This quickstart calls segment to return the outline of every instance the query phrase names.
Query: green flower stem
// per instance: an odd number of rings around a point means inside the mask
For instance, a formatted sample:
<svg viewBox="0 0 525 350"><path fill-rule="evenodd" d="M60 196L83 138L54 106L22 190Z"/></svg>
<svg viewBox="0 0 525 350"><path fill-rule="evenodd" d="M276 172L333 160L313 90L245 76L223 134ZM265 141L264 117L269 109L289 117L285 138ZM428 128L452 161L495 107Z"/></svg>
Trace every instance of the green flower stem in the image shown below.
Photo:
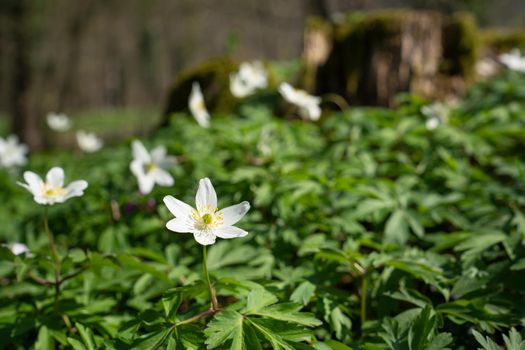
<svg viewBox="0 0 525 350"><path fill-rule="evenodd" d="M203 249L203 262L204 274L208 284L211 302L212 306L212 310L218 310L219 308L218 302L216 296L215 290L212 285L210 280L207 266L207 262L206 247L204 244Z"/></svg>
<svg viewBox="0 0 525 350"><path fill-rule="evenodd" d="M61 262L56 246L53 236L49 228L48 219L48 209L49 208L45 207L44 216L44 226L51 250L52 257L54 261L55 265L55 281L54 285L55 291L55 310L58 310L59 301L60 297L60 292L61 276L60 278L61 270Z"/></svg>
<svg viewBox="0 0 525 350"><path fill-rule="evenodd" d="M361 328L362 330L366 321L367 299L368 280L366 275L365 273L362 277L361 286L361 307L360 311L361 323Z"/></svg>

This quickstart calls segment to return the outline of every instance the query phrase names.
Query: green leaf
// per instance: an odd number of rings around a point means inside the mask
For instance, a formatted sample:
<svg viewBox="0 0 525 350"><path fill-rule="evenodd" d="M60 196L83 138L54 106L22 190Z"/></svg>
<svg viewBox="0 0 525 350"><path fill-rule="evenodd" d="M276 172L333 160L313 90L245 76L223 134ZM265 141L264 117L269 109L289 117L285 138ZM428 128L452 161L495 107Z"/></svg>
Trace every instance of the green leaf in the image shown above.
<svg viewBox="0 0 525 350"><path fill-rule="evenodd" d="M72 346L74 350L87 350L87 349L83 344L82 342L76 339L68 337L67 339L68 343Z"/></svg>
<svg viewBox="0 0 525 350"><path fill-rule="evenodd" d="M452 335L449 333L439 333L433 338L427 346L426 350L449 350L448 345L452 343L453 341Z"/></svg>
<svg viewBox="0 0 525 350"><path fill-rule="evenodd" d="M200 350L204 347L205 335L202 330L201 326L199 326L192 324L185 324L177 327L176 329L178 338L181 345L179 348L186 350Z"/></svg>
<svg viewBox="0 0 525 350"><path fill-rule="evenodd" d="M333 340L330 339L325 341L325 343L333 350L352 350L354 349L340 342ZM315 347L315 344L314 345Z"/></svg>
<svg viewBox="0 0 525 350"><path fill-rule="evenodd" d="M49 332L48 328L46 326L42 326L39 330L36 342L35 343L35 350L54 350L55 348L55 343Z"/></svg>
<svg viewBox="0 0 525 350"><path fill-rule="evenodd" d="M257 336L255 331L251 325L247 322L243 322L244 340L244 349L247 350L262 350L262 347Z"/></svg>
<svg viewBox="0 0 525 350"><path fill-rule="evenodd" d="M264 338L269 341L273 349L278 350L282 349L287 350L295 350L292 345L285 340L279 335L264 326L259 320L255 319L248 319L248 322L260 333L261 333ZM245 350L250 350L249 348Z"/></svg>
<svg viewBox="0 0 525 350"><path fill-rule="evenodd" d="M242 350L244 342L243 339L243 316L235 311L224 310L218 313L214 316L213 320L209 322L205 332L206 338L206 344L208 345L208 349L212 349L220 346L224 344L230 339L232 342L231 349Z"/></svg>
<svg viewBox="0 0 525 350"><path fill-rule="evenodd" d="M398 209L391 214L385 225L385 241L389 243L394 243L401 244L405 243L408 238L408 229L407 222L404 211L400 209Z"/></svg>
<svg viewBox="0 0 525 350"><path fill-rule="evenodd" d="M183 299L182 296L183 298L182 292L173 291L175 292L170 292L165 294L161 300L165 315L167 319L173 321L176 313Z"/></svg>
<svg viewBox="0 0 525 350"><path fill-rule="evenodd" d="M431 308L428 306L422 309L418 317L416 318L412 327L410 327L408 336L409 342L409 350L425 350L426 348L429 337L435 326L435 317L431 315Z"/></svg>
<svg viewBox="0 0 525 350"><path fill-rule="evenodd" d="M93 332L88 328L77 322L76 324L75 322L75 326L78 330L82 339L88 350L96 350L96 347Z"/></svg>
<svg viewBox="0 0 525 350"><path fill-rule="evenodd" d="M483 350L501 350L499 346L489 338L487 337L483 337L480 333L475 330L471 331L478 342L483 348Z"/></svg>
<svg viewBox="0 0 525 350"><path fill-rule="evenodd" d="M274 319L284 321L291 322L311 327L321 325L321 321L317 320L311 313L299 312L300 308L299 304L291 303L280 303L282 304L277 304L263 308L255 312L247 313L250 315L257 315Z"/></svg>
<svg viewBox="0 0 525 350"><path fill-rule="evenodd" d="M154 267L152 264L142 261L135 257L127 254L122 254L118 256L118 259L123 266L127 268L139 271L150 274L163 281L170 283L170 281L167 276L166 272L160 270Z"/></svg>
<svg viewBox="0 0 525 350"><path fill-rule="evenodd" d="M131 349L140 350L146 349L153 350L158 348L163 345L173 330L172 328L166 328L168 329L163 329L153 333L149 334L142 338L136 341Z"/></svg>
<svg viewBox="0 0 525 350"><path fill-rule="evenodd" d="M305 281L299 285L291 295L289 299L296 303L303 305L303 306L308 304L311 299L315 294L316 286L310 282L309 281Z"/></svg>
<svg viewBox="0 0 525 350"><path fill-rule="evenodd" d="M269 305L276 303L279 300L273 294L269 292L265 289L261 287L262 288L256 288L250 291L247 297L247 303L244 313L249 314L256 312L261 309Z"/></svg>
<svg viewBox="0 0 525 350"><path fill-rule="evenodd" d="M504 342L507 348L507 350L524 350L525 348L525 341L523 341L521 335L517 332L515 328L511 328L511 329L508 335L503 335Z"/></svg>
<svg viewBox="0 0 525 350"><path fill-rule="evenodd" d="M351 319L345 315L339 306L335 302L325 296L323 299L324 318L330 325L332 330L336 333L336 338L340 339L351 329L352 325Z"/></svg>

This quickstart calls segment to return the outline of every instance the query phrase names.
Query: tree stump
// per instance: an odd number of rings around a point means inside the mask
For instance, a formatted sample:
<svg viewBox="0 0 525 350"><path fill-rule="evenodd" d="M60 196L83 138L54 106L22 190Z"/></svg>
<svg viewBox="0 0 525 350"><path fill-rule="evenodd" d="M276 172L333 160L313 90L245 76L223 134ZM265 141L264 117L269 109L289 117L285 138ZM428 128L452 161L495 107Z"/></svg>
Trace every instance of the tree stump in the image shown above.
<svg viewBox="0 0 525 350"><path fill-rule="evenodd" d="M349 15L338 23L333 24L331 50L325 62L321 64L311 61L305 60L305 71L313 74L315 83L304 87L316 94L335 93L345 97L351 104L390 106L394 104L396 95L402 92L411 92L428 97L434 97L442 92L435 89L438 85L445 91L449 89L448 79L450 75L450 86L465 86L458 83L458 78L468 79L470 66L473 66L476 59L476 41L471 38L477 34L470 32L473 23L463 17L444 17L438 13L425 11L397 10L399 11L382 11L367 13L356 13ZM448 72L443 69L443 62L448 62Z"/></svg>

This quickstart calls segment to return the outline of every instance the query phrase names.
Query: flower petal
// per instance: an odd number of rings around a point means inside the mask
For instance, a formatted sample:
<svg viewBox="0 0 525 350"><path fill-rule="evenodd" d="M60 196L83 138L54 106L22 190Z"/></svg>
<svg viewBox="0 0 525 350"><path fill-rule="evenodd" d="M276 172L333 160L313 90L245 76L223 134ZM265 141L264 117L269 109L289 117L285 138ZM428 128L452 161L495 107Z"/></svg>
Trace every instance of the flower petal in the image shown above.
<svg viewBox="0 0 525 350"><path fill-rule="evenodd" d="M248 232L234 226L223 226L214 230L214 234L218 237L226 239L228 239L247 236Z"/></svg>
<svg viewBox="0 0 525 350"><path fill-rule="evenodd" d="M162 160L158 161L156 161L156 164L160 167L164 169L166 169L173 166L173 165L177 164L177 158L174 156L165 156Z"/></svg>
<svg viewBox="0 0 525 350"><path fill-rule="evenodd" d="M26 171L23 175L25 181L26 181L27 185L21 184L23 186L28 189L28 190L34 194L38 193L40 190L43 184L43 182L40 176L35 173L30 171Z"/></svg>
<svg viewBox="0 0 525 350"><path fill-rule="evenodd" d="M197 242L202 245L209 245L214 244L216 240L216 236L208 232L200 231L196 231L198 232L194 232L194 237Z"/></svg>
<svg viewBox="0 0 525 350"><path fill-rule="evenodd" d="M295 90L289 83L285 82L281 83L278 89L282 97L289 102L294 103L295 103Z"/></svg>
<svg viewBox="0 0 525 350"><path fill-rule="evenodd" d="M142 142L138 140L134 140L132 143L132 148L133 158L143 163L148 163L151 161L151 157L149 153L142 143Z"/></svg>
<svg viewBox="0 0 525 350"><path fill-rule="evenodd" d="M234 205L228 207L223 209L219 212L222 216L224 221L224 226L230 226L236 223L247 213L250 208L249 202L245 201L244 202Z"/></svg>
<svg viewBox="0 0 525 350"><path fill-rule="evenodd" d="M39 195L35 194L33 198L36 203L44 205L51 205L55 203L54 199L52 198L46 197Z"/></svg>
<svg viewBox="0 0 525 350"><path fill-rule="evenodd" d="M174 184L174 180L172 176L166 171L160 168L156 168L153 172L152 176L153 176L156 183L161 186L171 186Z"/></svg>
<svg viewBox="0 0 525 350"><path fill-rule="evenodd" d="M163 200L165 204L168 209L175 217L180 218L184 218L190 216L194 209L192 207L185 203L179 200L172 196L168 195L163 198Z"/></svg>
<svg viewBox="0 0 525 350"><path fill-rule="evenodd" d="M166 157L167 151L165 146L161 145L162 146L158 146L151 151L151 157L154 163L158 164L159 163L163 161Z"/></svg>
<svg viewBox="0 0 525 350"><path fill-rule="evenodd" d="M52 167L48 172L46 176L46 183L50 185L50 186L54 188L59 187L63 187L64 183L64 172L62 168L58 167Z"/></svg>
<svg viewBox="0 0 525 350"><path fill-rule="evenodd" d="M196 196L196 203L197 209L202 208L209 206L213 209L217 208L217 196L213 186L209 178L204 178L199 181L199 187Z"/></svg>
<svg viewBox="0 0 525 350"><path fill-rule="evenodd" d="M193 82L192 88L189 99L189 108L193 116L201 127L208 128L210 125L210 116L205 105L204 97L203 96L202 91L198 82Z"/></svg>
<svg viewBox="0 0 525 350"><path fill-rule="evenodd" d="M168 230L180 233L191 233L192 231L185 218L175 218L173 219L172 219L166 223L166 227Z"/></svg>
<svg viewBox="0 0 525 350"><path fill-rule="evenodd" d="M147 175L137 176L138 185L139 187L139 191L143 194L149 194L153 189L155 182L154 177L149 174L145 174Z"/></svg>
<svg viewBox="0 0 525 350"><path fill-rule="evenodd" d="M131 172L137 177L146 175L145 174L144 169L144 162L138 159L134 159L130 164L130 168Z"/></svg>
<svg viewBox="0 0 525 350"><path fill-rule="evenodd" d="M70 198L75 197L81 196L85 193L83 192L88 186L88 185L87 181L83 180L78 180L70 183L66 188L66 194L63 198L63 202L64 201Z"/></svg>

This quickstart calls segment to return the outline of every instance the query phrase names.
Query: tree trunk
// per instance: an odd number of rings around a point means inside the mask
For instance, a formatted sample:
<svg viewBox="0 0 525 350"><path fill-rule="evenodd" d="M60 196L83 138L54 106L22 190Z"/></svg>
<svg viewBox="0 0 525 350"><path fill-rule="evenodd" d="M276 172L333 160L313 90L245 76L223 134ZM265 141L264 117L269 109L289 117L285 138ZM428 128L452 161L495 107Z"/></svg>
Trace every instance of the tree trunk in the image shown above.
<svg viewBox="0 0 525 350"><path fill-rule="evenodd" d="M12 79L10 105L12 130L25 143L32 149L39 149L42 145L42 139L38 124L39 120L31 111L29 93L31 81L31 66L30 62L31 46L31 35L29 27L28 18L30 14L29 4L30 0L16 0L12 2L11 11L11 37L13 54L12 59Z"/></svg>
<svg viewBox="0 0 525 350"><path fill-rule="evenodd" d="M432 94L433 82L439 71L439 64L442 53L441 37L442 39L441 18L440 14L418 11L394 11L373 13L362 18L337 25L334 29L332 49L326 62L318 67L316 72L315 87L315 94L335 93L344 97L354 104L390 106L394 104L395 96L400 93L409 91L425 95Z"/></svg>
<svg viewBox="0 0 525 350"><path fill-rule="evenodd" d="M329 19L330 17L330 12L328 4L326 0L307 0L307 14L313 16L319 17L325 19Z"/></svg>

